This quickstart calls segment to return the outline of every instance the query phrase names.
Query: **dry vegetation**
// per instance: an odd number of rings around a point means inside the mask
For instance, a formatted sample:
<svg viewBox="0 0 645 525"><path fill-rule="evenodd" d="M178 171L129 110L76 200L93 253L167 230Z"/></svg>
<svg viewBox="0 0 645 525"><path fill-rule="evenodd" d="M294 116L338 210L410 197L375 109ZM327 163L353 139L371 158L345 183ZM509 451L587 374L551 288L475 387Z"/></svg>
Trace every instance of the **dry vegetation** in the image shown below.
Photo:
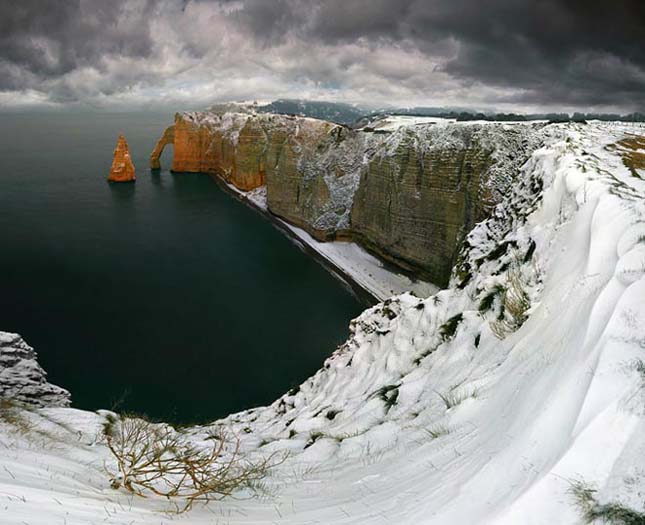
<svg viewBox="0 0 645 525"><path fill-rule="evenodd" d="M583 481L572 481L570 492L573 497L576 504L582 513L584 522L589 524L596 523L603 523L611 525L645 525L645 514L634 509L629 508L617 502L613 502L602 504L598 502L595 496L596 490L588 485Z"/></svg>
<svg viewBox="0 0 645 525"><path fill-rule="evenodd" d="M612 145L610 148L618 151L621 155L624 164L631 172L633 176L641 178L637 170L645 170L645 137L636 135L623 139Z"/></svg>
<svg viewBox="0 0 645 525"><path fill-rule="evenodd" d="M239 439L231 434L221 433L205 445L198 446L187 439L185 435L166 424L154 424L140 417L112 417L105 426L105 439L109 449L116 460L116 470L105 467L111 477L111 486L115 489L124 488L135 495L144 496L149 493L170 498L177 498L183 502L183 506L177 506L177 512L188 511L196 501L206 502L223 498L243 489L250 489L252 495L262 488L261 481L267 474L270 468L284 461L285 457L275 454L253 461L245 459L241 454Z"/></svg>
<svg viewBox="0 0 645 525"><path fill-rule="evenodd" d="M527 313L531 305L530 299L525 290L525 286L518 265L514 265L509 271L505 288L501 296L502 302L502 310L497 320L489 324L492 331L499 339L503 339L509 334L514 332L521 327L528 317Z"/></svg>
<svg viewBox="0 0 645 525"><path fill-rule="evenodd" d="M17 432L24 435L28 434L31 430L31 426L21 411L21 407L13 401L6 399L0 399L0 422L9 425Z"/></svg>

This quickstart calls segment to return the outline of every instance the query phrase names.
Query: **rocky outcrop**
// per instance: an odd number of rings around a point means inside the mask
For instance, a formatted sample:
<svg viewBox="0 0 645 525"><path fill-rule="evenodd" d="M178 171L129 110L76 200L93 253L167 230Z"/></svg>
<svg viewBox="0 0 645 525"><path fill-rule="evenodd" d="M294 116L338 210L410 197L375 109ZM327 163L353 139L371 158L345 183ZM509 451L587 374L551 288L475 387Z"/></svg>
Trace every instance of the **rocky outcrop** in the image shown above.
<svg viewBox="0 0 645 525"><path fill-rule="evenodd" d="M151 157L151 167L157 167L164 145L172 143L174 147L173 171L214 173L244 192L266 184L267 205L270 212L303 229L319 240L352 239L378 255L441 286L446 285L464 237L476 223L484 219L509 188L521 165L540 142L540 124L447 123L406 126L373 132L374 127L356 130L318 119L240 111L228 107L206 112L176 114L174 126L167 129Z"/></svg>
<svg viewBox="0 0 645 525"><path fill-rule="evenodd" d="M114 151L114 156L108 179L108 181L115 182L131 182L135 180L135 168L130 156L129 148L126 140L123 135L120 134L118 138L116 149Z"/></svg>
<svg viewBox="0 0 645 525"><path fill-rule="evenodd" d="M48 383L46 379L46 372L37 364L36 353L18 334L0 332L0 399L36 407L55 406L69 406L71 402L69 392L57 386Z"/></svg>

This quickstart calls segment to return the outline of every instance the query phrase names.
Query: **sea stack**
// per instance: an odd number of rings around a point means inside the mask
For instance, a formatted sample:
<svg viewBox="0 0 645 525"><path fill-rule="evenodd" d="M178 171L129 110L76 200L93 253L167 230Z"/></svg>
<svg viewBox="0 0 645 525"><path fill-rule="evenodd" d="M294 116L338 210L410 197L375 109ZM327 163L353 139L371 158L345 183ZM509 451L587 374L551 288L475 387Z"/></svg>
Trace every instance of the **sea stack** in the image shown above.
<svg viewBox="0 0 645 525"><path fill-rule="evenodd" d="M131 159L127 142L125 138L122 134L119 134L116 148L114 151L114 156L113 161L108 178L108 181L115 182L130 182L135 181L135 168Z"/></svg>

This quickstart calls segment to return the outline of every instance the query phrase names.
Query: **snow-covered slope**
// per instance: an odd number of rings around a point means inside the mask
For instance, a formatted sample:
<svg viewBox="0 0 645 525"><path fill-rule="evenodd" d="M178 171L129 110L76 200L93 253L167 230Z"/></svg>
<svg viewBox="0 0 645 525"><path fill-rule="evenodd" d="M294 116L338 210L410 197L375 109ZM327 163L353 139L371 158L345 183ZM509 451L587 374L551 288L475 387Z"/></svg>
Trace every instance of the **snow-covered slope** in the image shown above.
<svg viewBox="0 0 645 525"><path fill-rule="evenodd" d="M288 459L273 469L266 498L215 502L178 516L164 514L173 504L158 497L139 498L110 488L103 466L113 460L99 438L105 416L66 408L34 409L0 417L0 516L2 524L171 523L303 523L568 524L585 522L575 496L581 486L598 489L592 496L600 504L617 503L643 513L645 480L645 182L627 169L613 144L639 128L595 123L549 126L545 145L533 154L510 193L489 219L472 230L449 288L423 300L404 293L367 310L352 323L350 339L329 358L317 374L270 406L229 416L211 426L187 429L186 434L198 444L223 425L238 433L245 453L267 455L274 451L290 451Z"/></svg>

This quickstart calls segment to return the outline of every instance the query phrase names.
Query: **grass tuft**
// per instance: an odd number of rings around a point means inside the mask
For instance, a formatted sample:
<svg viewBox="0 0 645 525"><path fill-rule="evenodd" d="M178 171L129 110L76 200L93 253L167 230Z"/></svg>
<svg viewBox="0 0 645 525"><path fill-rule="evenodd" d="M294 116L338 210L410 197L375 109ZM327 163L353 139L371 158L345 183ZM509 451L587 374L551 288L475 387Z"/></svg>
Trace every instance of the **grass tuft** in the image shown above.
<svg viewBox="0 0 645 525"><path fill-rule="evenodd" d="M578 480L571 483L570 493L573 497L576 504L581 511L584 519L587 524L591 524L598 521L611 525L645 525L645 513L639 512L616 502L612 502L605 504L600 504L595 497L596 490L584 482Z"/></svg>
<svg viewBox="0 0 645 525"><path fill-rule="evenodd" d="M530 299L524 288L524 283L519 268L516 265L509 270L507 278L507 286L502 295L502 308L498 319L490 324L491 329L498 339L503 339L509 334L514 332L520 328L528 318L528 311L531 305Z"/></svg>
<svg viewBox="0 0 645 525"><path fill-rule="evenodd" d="M442 436L449 434L452 430L446 426L442 425L437 425L433 427L425 430L432 439L436 439Z"/></svg>
<svg viewBox="0 0 645 525"><path fill-rule="evenodd" d="M445 342L451 339L455 334L459 325L463 319L463 312L455 315L450 318L439 327L439 332L442 338L442 341Z"/></svg>
<svg viewBox="0 0 645 525"><path fill-rule="evenodd" d="M377 390L371 397L377 397L383 401L385 405L386 412L388 412L392 407L396 405L398 399L399 393L399 385L385 385Z"/></svg>
<svg viewBox="0 0 645 525"><path fill-rule="evenodd" d="M478 309L480 313L485 313L491 309L496 297L503 294L505 290L503 286L498 284L494 286L490 292L484 296L480 302Z"/></svg>
<svg viewBox="0 0 645 525"><path fill-rule="evenodd" d="M320 431L312 431L309 436L309 440L307 442L304 447L304 449L306 449L313 445L315 442L324 437L326 437L324 433Z"/></svg>
<svg viewBox="0 0 645 525"><path fill-rule="evenodd" d="M435 391L444 403L447 410L457 406L467 399L470 398L477 398L479 393L476 389L468 390L463 390L453 389L446 393L442 393Z"/></svg>

